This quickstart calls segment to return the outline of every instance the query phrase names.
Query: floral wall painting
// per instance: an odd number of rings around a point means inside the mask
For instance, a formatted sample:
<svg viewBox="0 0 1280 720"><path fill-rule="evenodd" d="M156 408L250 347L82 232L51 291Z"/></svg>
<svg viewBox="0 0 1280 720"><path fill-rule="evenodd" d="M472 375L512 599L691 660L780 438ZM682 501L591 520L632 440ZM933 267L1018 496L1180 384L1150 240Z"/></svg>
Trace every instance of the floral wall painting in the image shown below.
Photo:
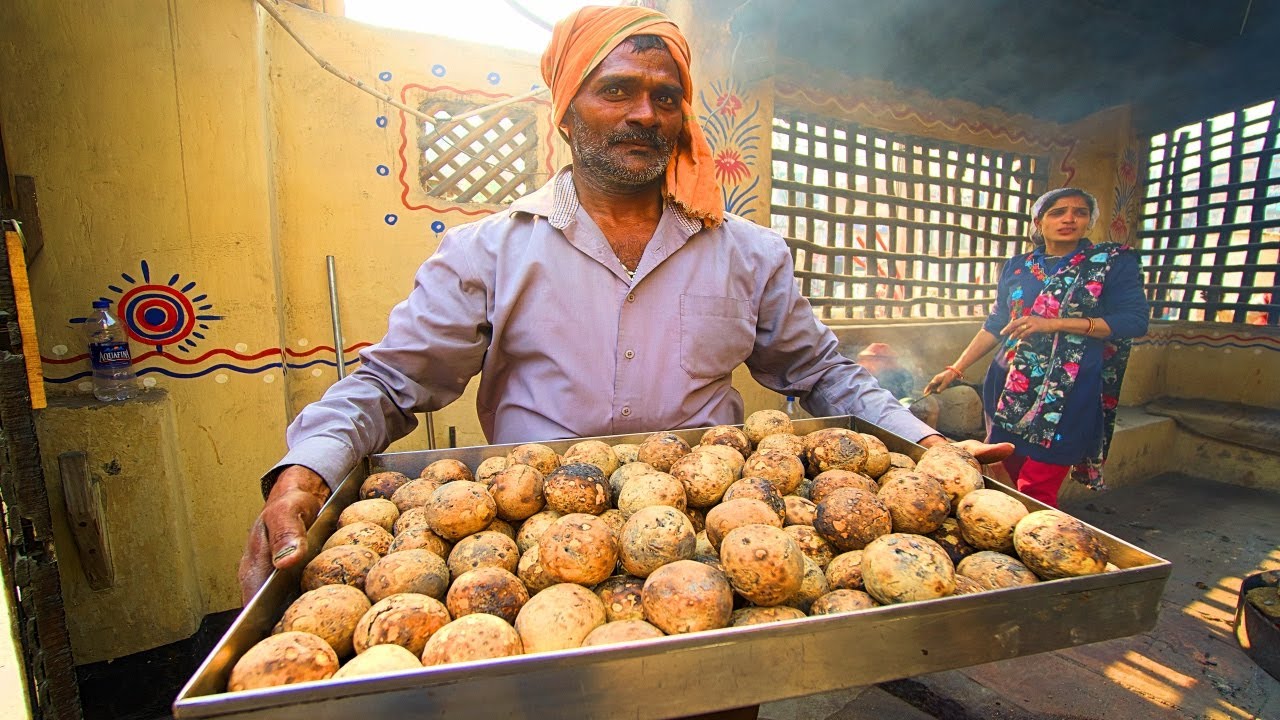
<svg viewBox="0 0 1280 720"><path fill-rule="evenodd" d="M1113 213L1107 228L1107 242L1129 243L1132 238L1132 233L1138 210L1138 153L1136 139L1131 137L1118 159L1115 181Z"/></svg>
<svg viewBox="0 0 1280 720"><path fill-rule="evenodd" d="M711 82L710 91L699 91L699 102L702 113L698 119L703 128L711 148L716 177L721 186L727 211L746 217L756 214L753 204L758 198L759 176L754 169L758 160L761 140L760 104L758 100L747 101L740 87L732 80Z"/></svg>

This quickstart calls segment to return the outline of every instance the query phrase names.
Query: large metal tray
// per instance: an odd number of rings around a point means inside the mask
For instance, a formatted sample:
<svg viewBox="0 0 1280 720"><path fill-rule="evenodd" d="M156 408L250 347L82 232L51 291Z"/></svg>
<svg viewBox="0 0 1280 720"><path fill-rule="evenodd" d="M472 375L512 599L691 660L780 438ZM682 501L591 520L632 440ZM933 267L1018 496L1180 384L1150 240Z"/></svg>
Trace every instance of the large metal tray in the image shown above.
<svg viewBox="0 0 1280 720"><path fill-rule="evenodd" d="M225 694L230 669L246 650L265 636L298 592L300 571L274 573L246 607L173 703L174 718L253 718L279 720L450 718L669 718L717 711L967 666L1137 634L1155 626L1161 594L1172 569L1170 563L1095 528L1120 571L982 593L877 608L850 614L815 617L609 646L578 649ZM449 456L475 467L485 458L506 453L507 445L375 455L347 478L323 508L308 537L312 555L334 529L340 511L355 500L368 468L398 470L415 477L427 463ZM876 426L845 416L796 421L798 434L838 425L877 435L893 451L917 458L922 448ZM1014 496L1033 511L1046 506L987 477L987 486ZM599 438L613 443L642 441L646 434ZM703 429L677 431L695 444ZM561 452L577 440L544 443Z"/></svg>

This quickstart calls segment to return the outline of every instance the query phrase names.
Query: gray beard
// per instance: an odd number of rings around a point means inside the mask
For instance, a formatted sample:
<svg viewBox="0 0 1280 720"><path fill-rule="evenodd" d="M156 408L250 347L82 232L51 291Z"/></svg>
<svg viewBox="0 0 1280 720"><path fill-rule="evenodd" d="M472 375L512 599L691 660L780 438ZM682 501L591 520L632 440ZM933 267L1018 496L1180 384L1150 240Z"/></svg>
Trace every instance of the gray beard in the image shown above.
<svg viewBox="0 0 1280 720"><path fill-rule="evenodd" d="M650 130L619 131L602 135L593 132L585 127L576 112L570 111L571 147L576 163L604 182L626 187L633 187L647 185L662 177L670 161L674 145L656 131ZM659 151L659 157L641 169L635 170L618 163L610 152L617 143L637 140L652 143Z"/></svg>

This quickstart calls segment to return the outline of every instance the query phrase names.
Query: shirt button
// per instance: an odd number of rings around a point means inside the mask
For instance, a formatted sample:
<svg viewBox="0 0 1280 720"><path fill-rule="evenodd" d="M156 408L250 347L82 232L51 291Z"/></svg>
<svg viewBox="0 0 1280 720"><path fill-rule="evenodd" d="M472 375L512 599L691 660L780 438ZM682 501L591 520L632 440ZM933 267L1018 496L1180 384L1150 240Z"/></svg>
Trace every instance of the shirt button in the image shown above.
<svg viewBox="0 0 1280 720"><path fill-rule="evenodd" d="M624 357L627 359L633 359L635 354L633 350L628 350L624 353Z"/></svg>
<svg viewBox="0 0 1280 720"><path fill-rule="evenodd" d="M627 297L627 302L633 302L635 301L635 297L634 293L629 293Z"/></svg>
<svg viewBox="0 0 1280 720"><path fill-rule="evenodd" d="M631 409L627 406L622 408L621 413L624 417L629 417L631 413Z"/></svg>

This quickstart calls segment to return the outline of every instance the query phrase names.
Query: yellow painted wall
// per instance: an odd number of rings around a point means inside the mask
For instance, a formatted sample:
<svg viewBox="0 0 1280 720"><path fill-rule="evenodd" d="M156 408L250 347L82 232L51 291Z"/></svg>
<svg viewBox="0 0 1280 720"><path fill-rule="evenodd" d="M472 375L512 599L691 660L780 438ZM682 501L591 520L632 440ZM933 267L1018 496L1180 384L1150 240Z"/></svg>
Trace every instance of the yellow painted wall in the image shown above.
<svg viewBox="0 0 1280 720"><path fill-rule="evenodd" d="M13 0L0 4L0 118L10 172L36 177L47 247L30 267L48 390L52 395L85 394L84 339L71 319L87 314L90 301L101 295L115 300L148 281L174 302L186 297L206 320L157 354L153 345L134 343L144 381L161 389L162 417L172 417L171 438L131 429L154 426L142 408L114 407L113 424L141 483L170 500L165 518L192 541L191 583L179 572L132 580L138 593L181 593L195 616L239 606L234 574L246 530L261 505L256 479L284 453L284 426L301 407L321 394L336 377L325 257L334 255L347 359L355 360L355 348L380 339L389 309L408 292L416 266L439 244L438 225L452 227L491 210L486 206L456 206L428 196L416 182L415 127L398 110L327 73L250 0L134 0L123 2ZM802 104L878 126L982 145L1048 152L1056 185L1074 168L1076 181L1096 192L1109 219L1123 153L1130 145L1127 111L1108 110L1066 127L879 84L793 68L767 73L772 49L763 41L764 60L736 62L725 32L726 3L666 2L693 39L696 113L708 130L731 209L757 222L768 223L771 118L775 104ZM541 84L535 55L366 26L281 3L281 13L327 61L393 96L415 104L423 92L445 92L482 103ZM1193 327L1180 329L1184 351L1153 341L1139 348L1129 386L1140 400L1167 392L1280 404L1265 381L1277 358L1261 334L1245 352L1212 343L1197 351ZM104 628L120 600L86 592L73 559L63 569L78 662L134 653L165 638ZM922 375L955 356L976 328L976 322L842 326L836 330L851 354L874 340L918 353ZM93 411L70 404L42 417L49 442L44 467L52 474L54 450L72 449L98 421ZM482 444L471 392L435 417L437 446L454 426L460 445ZM742 371L734 376L751 410L778 404ZM1240 386L1214 380L1199 358L1239 364ZM426 448L427 436L420 428L392 449ZM553 167L568 157L554 139L542 145ZM75 549L58 537L58 556L72 558ZM92 449L99 455L114 454L96 438ZM116 495L108 508L129 505ZM544 119L538 136L552 135ZM156 622L140 614L131 623Z"/></svg>

